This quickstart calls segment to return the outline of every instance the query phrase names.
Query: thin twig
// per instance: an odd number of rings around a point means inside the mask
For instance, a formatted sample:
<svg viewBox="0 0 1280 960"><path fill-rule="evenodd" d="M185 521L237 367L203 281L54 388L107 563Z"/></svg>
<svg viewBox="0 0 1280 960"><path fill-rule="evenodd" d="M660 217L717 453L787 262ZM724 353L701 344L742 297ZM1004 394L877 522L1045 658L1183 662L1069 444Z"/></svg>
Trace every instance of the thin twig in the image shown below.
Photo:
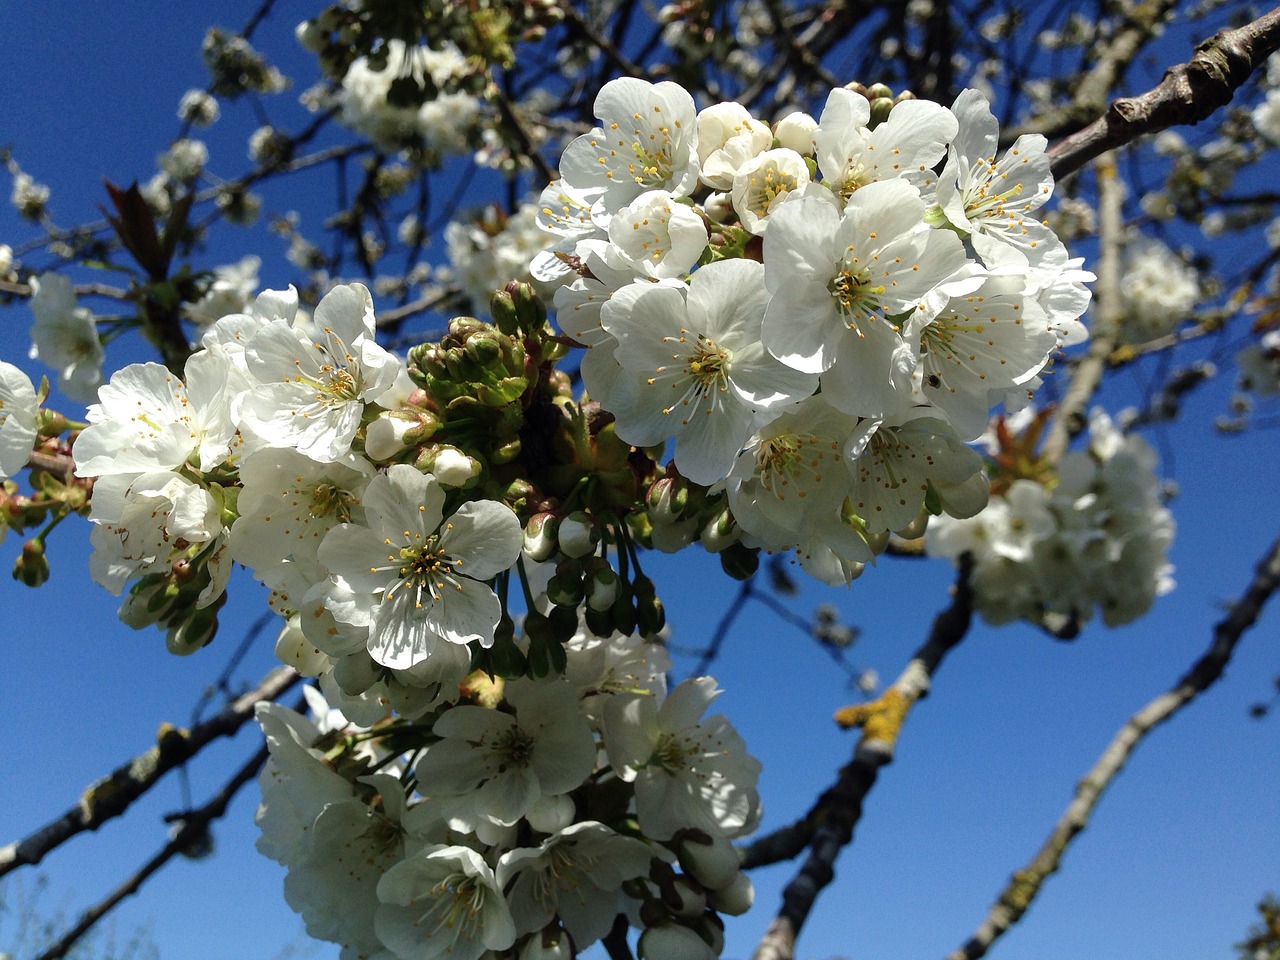
<svg viewBox="0 0 1280 960"><path fill-rule="evenodd" d="M201 808L184 812L179 821L180 825L171 840L152 858L106 897L84 913L73 927L48 949L38 956L35 960L59 960L104 916L125 898L135 893L149 878L174 857L196 847L206 840L209 824L223 816L230 801L245 784L255 777L268 757L268 750L264 745L238 770L215 796Z"/></svg>
<svg viewBox="0 0 1280 960"><path fill-rule="evenodd" d="M214 739L232 735L252 717L257 703L276 699L301 678L291 667L279 667L266 676L259 686L238 698L217 715L187 732L166 724L161 725L156 745L89 787L76 806L23 839L0 848L0 877L20 866L38 864L46 854L79 833L96 829L108 820L122 814L130 804L153 786L163 774L186 761Z"/></svg>
<svg viewBox="0 0 1280 960"><path fill-rule="evenodd" d="M1104 114L1086 127L1056 143L1048 150L1053 177L1060 179L1101 154L1145 134L1155 133L1176 125L1195 124L1229 103L1236 89L1280 47L1280 6L1241 28L1221 31L1198 45L1193 57L1186 63L1169 68L1158 85L1140 96L1115 99Z"/></svg>
<svg viewBox="0 0 1280 960"><path fill-rule="evenodd" d="M1100 247L1088 352L1075 367L1064 397L1056 413L1042 452L1045 462L1057 464L1066 452L1072 438L1081 432L1086 424L1087 408L1102 380L1109 358L1117 345L1122 308L1120 296L1120 252L1122 244L1122 209L1125 189L1118 177L1114 156L1100 159L1097 165Z"/></svg>
<svg viewBox="0 0 1280 960"><path fill-rule="evenodd" d="M944 657L967 633L972 617L971 559L963 554L951 605L936 616L927 641L921 646L896 682L875 702L844 710L858 713L862 734L851 761L842 768L835 783L821 796L805 822L805 828L789 828L794 835L764 838L760 847L795 845L795 831L811 831L805 843L811 851L804 864L784 889L782 906L755 949L754 960L792 960L798 935L819 893L834 879L834 860L851 839L860 816L864 799L874 785L880 768L892 761L895 738L912 705L927 694L931 679ZM743 862L753 861L752 848L748 848Z"/></svg>
<svg viewBox="0 0 1280 960"><path fill-rule="evenodd" d="M1257 567L1249 587L1215 627L1211 646L1171 689L1154 698L1125 722L1085 777L1078 782L1074 797L1039 852L1026 867L1016 872L968 943L950 954L946 960L974 960L985 955L995 940L1019 920L1037 896L1045 880L1059 868L1062 857L1076 835L1084 829L1101 796L1148 733L1181 710L1219 679L1241 636L1256 621L1266 601L1280 584L1280 539L1276 540Z"/></svg>

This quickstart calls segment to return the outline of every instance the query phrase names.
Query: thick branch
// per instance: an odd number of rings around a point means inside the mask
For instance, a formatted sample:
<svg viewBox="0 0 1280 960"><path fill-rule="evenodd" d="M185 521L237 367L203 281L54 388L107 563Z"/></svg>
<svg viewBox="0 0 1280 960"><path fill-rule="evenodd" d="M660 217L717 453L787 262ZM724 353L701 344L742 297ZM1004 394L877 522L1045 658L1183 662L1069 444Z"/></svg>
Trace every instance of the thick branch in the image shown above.
<svg viewBox="0 0 1280 960"><path fill-rule="evenodd" d="M1255 622L1268 598L1280 585L1280 539L1276 540L1256 569L1254 577L1244 594L1232 605L1226 617L1215 626L1212 646L1170 690L1156 697L1128 720L1077 786L1075 796L1038 853L1025 868L1015 873L984 921L964 946L950 954L946 960L972 960L984 956L989 948L1009 927L1018 922L1040 891L1043 882L1058 869L1064 852L1077 834L1082 831L1101 796L1145 736L1158 725L1166 721L1219 679L1242 634Z"/></svg>
<svg viewBox="0 0 1280 960"><path fill-rule="evenodd" d="M198 848L207 840L209 824L223 816L230 801L242 786L254 778L268 757L268 749L263 745L230 779L219 792L204 807L184 813L172 838L158 853L106 897L83 914L74 926L35 960L58 960L66 955L79 939L122 900L133 894L156 872L175 856Z"/></svg>
<svg viewBox="0 0 1280 960"><path fill-rule="evenodd" d="M301 678L291 667L280 667L270 673L258 687L236 699L217 715L187 732L167 724L161 725L156 745L89 787L77 805L25 838L0 848L0 877L19 866L36 864L48 853L80 832L96 829L108 820L122 814L130 804L154 785L163 774L186 761L214 739L232 735L252 716L257 703L276 699Z"/></svg>
<svg viewBox="0 0 1280 960"><path fill-rule="evenodd" d="M1280 8L1275 8L1260 18L1238 29L1222 31L1198 45L1192 60L1168 69L1160 84L1144 94L1115 100L1105 114L1086 127L1058 142L1048 152L1054 177L1060 179L1101 154L1145 134L1155 133L1175 125L1196 124L1230 102L1235 91L1280 45Z"/></svg>
<svg viewBox="0 0 1280 960"><path fill-rule="evenodd" d="M1055 137L1082 127L1106 108L1109 96L1143 46L1155 37L1177 5L1176 0L1146 0L1130 7L1124 14L1122 23L1112 36L1093 53L1096 58L1091 68L1077 82L1069 102L1053 108L1023 125L1001 132L1001 142L1012 143L1020 134L1041 133L1049 137Z"/></svg>
<svg viewBox="0 0 1280 960"><path fill-rule="evenodd" d="M783 905L757 946L753 960L793 960L796 939L820 891L834 879L834 862L841 849L851 841L855 825L860 818L863 801L875 783L880 768L892 761L894 738L912 704L926 695L933 675L947 653L963 639L971 622L972 589L969 583L970 561L966 554L962 559L951 606L936 616L929 636L899 678L877 702L883 707L872 720L862 721L863 733L851 761L842 768L835 783L822 795L806 820L812 827L807 843L810 849L809 857L783 891ZM753 859L749 848L745 861Z"/></svg>

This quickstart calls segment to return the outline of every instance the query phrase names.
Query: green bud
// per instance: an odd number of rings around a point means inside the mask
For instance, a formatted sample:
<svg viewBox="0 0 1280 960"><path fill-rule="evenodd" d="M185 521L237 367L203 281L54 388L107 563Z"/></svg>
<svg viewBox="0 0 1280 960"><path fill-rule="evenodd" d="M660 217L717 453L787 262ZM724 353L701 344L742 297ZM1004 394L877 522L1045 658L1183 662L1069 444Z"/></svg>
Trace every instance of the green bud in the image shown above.
<svg viewBox="0 0 1280 960"><path fill-rule="evenodd" d="M635 630L636 624L636 614L630 590L623 589L619 591L612 608L612 612L615 628L619 633L630 636Z"/></svg>
<svg viewBox="0 0 1280 960"><path fill-rule="evenodd" d="M610 610L619 591L619 577L607 560L600 557L592 557L588 560L586 572L586 596L588 607L597 611Z"/></svg>
<svg viewBox="0 0 1280 960"><path fill-rule="evenodd" d="M50 569L46 556L43 542L37 539L30 539L23 544L22 551L15 563L12 571L14 579L30 587L39 587L49 579Z"/></svg>
<svg viewBox="0 0 1280 960"><path fill-rule="evenodd" d="M531 559L538 562L547 560L554 556L558 548L558 538L559 518L550 512L540 512L532 516L526 524L524 530L524 553Z"/></svg>
<svg viewBox="0 0 1280 960"><path fill-rule="evenodd" d="M894 105L894 101L886 97L881 97L871 101L871 114L868 124L868 129L875 129L875 127L887 120Z"/></svg>
<svg viewBox="0 0 1280 960"><path fill-rule="evenodd" d="M514 299L508 291L504 290L493 293L490 300L490 312L495 324L502 333L509 335L515 335L519 328L519 316Z"/></svg>
<svg viewBox="0 0 1280 960"><path fill-rule="evenodd" d="M596 610L588 605L584 611L584 616L587 627L597 637L607 638L613 635L615 629L612 606L605 610Z"/></svg>

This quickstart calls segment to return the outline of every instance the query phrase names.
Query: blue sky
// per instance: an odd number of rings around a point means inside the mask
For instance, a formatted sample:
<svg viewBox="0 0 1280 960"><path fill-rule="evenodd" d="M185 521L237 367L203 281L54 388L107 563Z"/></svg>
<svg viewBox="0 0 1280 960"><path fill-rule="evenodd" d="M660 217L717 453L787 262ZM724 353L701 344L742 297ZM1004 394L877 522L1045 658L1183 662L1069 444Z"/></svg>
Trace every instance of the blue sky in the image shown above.
<svg viewBox="0 0 1280 960"><path fill-rule="evenodd" d="M801 940L798 956L810 960L843 956L938 957L964 941L1006 880L1038 847L1081 777L1126 716L1171 684L1207 646L1224 603L1240 593L1280 525L1274 485L1280 462L1274 431L1222 438L1212 420L1227 409L1231 385L1224 376L1193 395L1183 419L1157 440L1175 450L1177 588L1141 622L1114 631L1092 624L1075 643L1060 644L1027 627L976 628L942 667L930 697L911 716L894 763L883 771L854 838ZM1197 960L1226 956L1253 919L1253 904L1267 889L1280 890L1280 718L1252 722L1246 707L1268 696L1280 664L1280 615L1273 606L1244 641L1223 682L1142 746L1025 920L993 954L1049 960ZM172 658L158 633L130 631L115 619L116 601L87 579L87 525L69 521L50 544L55 578L37 593L0 581L0 642L6 647L0 728L9 732L0 793L0 844L20 837L70 807L86 785L150 743L160 720L188 724L192 706L261 608L261 590L241 576L218 643L191 658ZM108 5L8 5L0 9L0 28L9 37L0 136L34 178L52 186L54 215L64 225L96 217L102 179L145 180L178 125L174 113L182 92L205 83L198 46L206 22L236 29L246 15L244 4L219 0L156 15L157 5L136 0ZM726 690L719 703L764 763L765 831L799 816L849 756L854 737L835 729L829 715L850 697L823 650L760 607L750 608L712 671ZM309 944L281 896L282 869L253 852L255 789L248 788L216 829L217 856L173 865L115 915L116 940L144 926L164 958L337 957L335 947ZM924 636L953 575L941 561L886 560L845 591L807 585L792 607L802 614L827 601L864 632L851 658L892 679ZM97 899L165 842L159 816L184 804L172 774L129 817L70 842L38 869L50 878L43 909L71 915ZM734 593L711 557L650 560L678 645L695 646L707 635ZM260 253L263 285L282 287L294 278L277 241L229 230L213 237L205 267ZM730 925L726 958L748 957L794 864L756 873L758 909ZM214 171L231 174L243 169L243 141L258 123L246 104L228 104L210 135ZM252 730L201 759L190 775L194 799L200 804L255 745ZM307 64L289 39L302 6L282 3L262 31L262 48L281 52L286 73ZM0 357L37 373L26 357L29 314L19 307L1 314ZM1112 410L1134 401L1154 367L1120 375L1101 398ZM235 674L248 682L270 667L270 643L262 642ZM15 244L31 235L7 205L0 211L0 241ZM141 357L137 345L120 342L107 350L112 368ZM269 202L274 210L305 203L302 183ZM0 951L8 947L14 918L0 911ZM0 552L11 563L20 542L11 536ZM0 890L12 903L13 877ZM313 79L299 72L295 93ZM303 208L304 224L323 215Z"/></svg>

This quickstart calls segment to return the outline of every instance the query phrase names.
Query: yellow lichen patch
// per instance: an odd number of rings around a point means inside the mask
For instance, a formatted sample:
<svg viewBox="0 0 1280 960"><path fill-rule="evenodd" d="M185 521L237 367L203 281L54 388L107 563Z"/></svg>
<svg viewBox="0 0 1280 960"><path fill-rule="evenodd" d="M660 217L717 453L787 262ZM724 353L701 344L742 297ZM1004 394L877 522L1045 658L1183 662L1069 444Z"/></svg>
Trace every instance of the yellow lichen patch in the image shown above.
<svg viewBox="0 0 1280 960"><path fill-rule="evenodd" d="M864 704L857 704L844 707L835 712L835 721L843 728L861 727L863 742L874 740L891 745L895 743L910 707L911 700L895 688L889 688L877 699Z"/></svg>

